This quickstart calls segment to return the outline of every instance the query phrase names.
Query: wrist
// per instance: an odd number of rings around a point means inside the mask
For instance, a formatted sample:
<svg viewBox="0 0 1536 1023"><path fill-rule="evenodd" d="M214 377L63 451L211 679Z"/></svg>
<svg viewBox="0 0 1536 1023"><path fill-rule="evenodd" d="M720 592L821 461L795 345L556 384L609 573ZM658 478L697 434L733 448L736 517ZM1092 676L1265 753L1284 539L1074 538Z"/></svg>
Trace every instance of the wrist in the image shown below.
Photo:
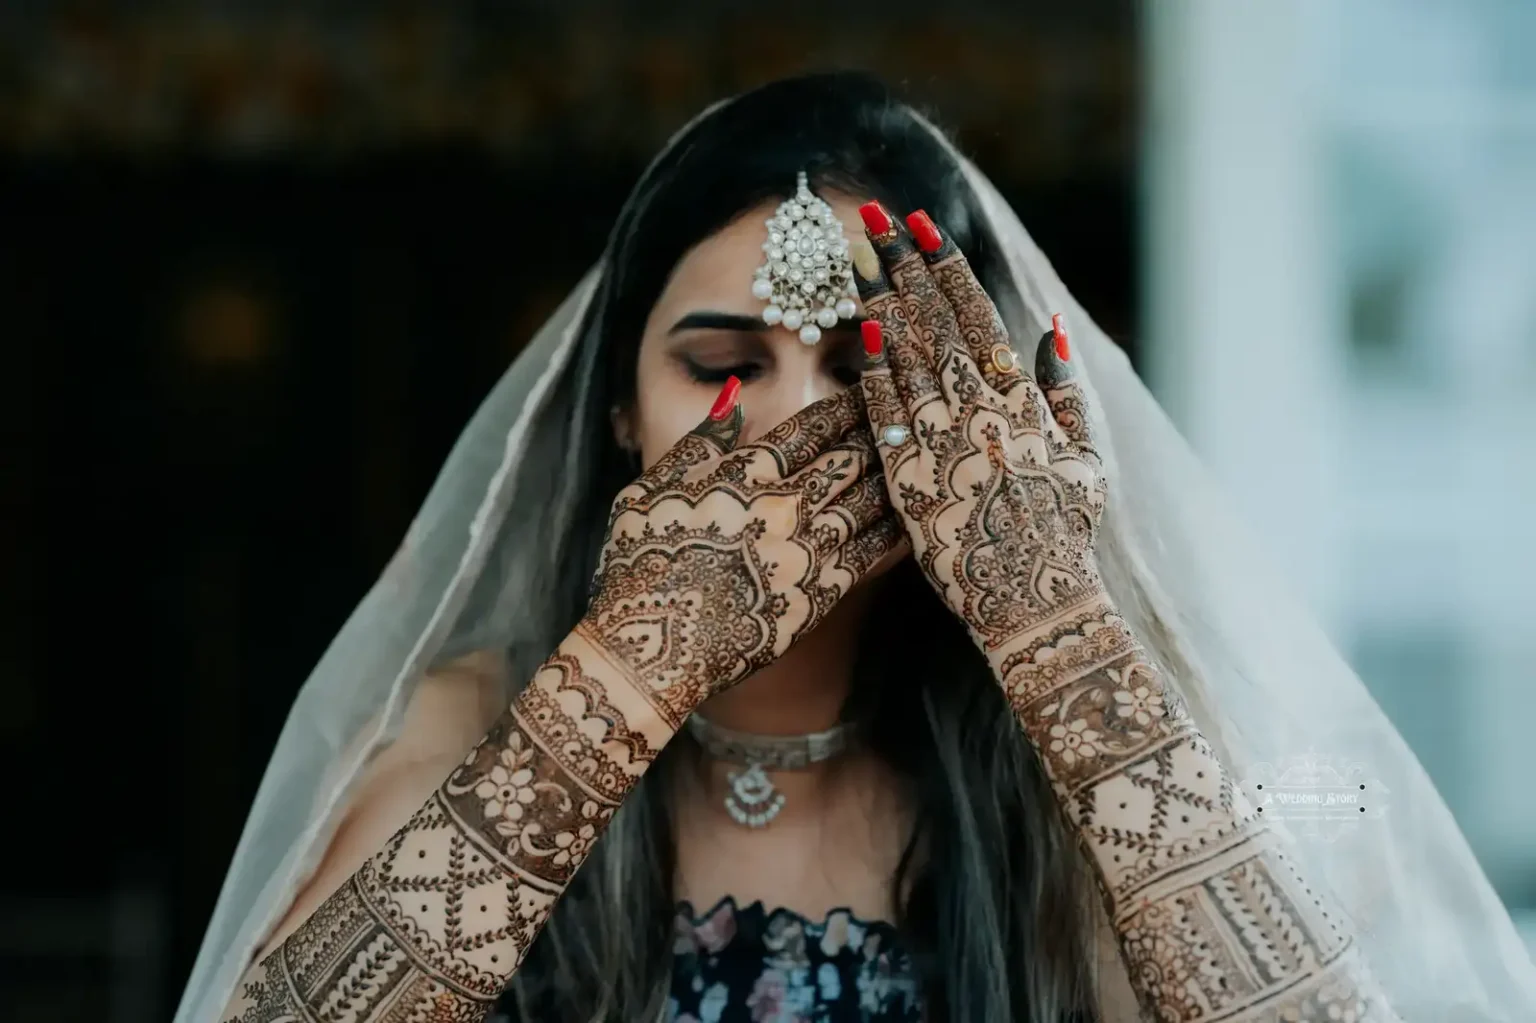
<svg viewBox="0 0 1536 1023"><path fill-rule="evenodd" d="M629 729L645 736L653 749L659 750L676 732L682 723L656 696L637 671L606 642L600 628L588 618L582 618L560 644L552 658L565 658L581 665L582 690L589 703L607 704L617 719L626 722Z"/></svg>
<svg viewBox="0 0 1536 1023"><path fill-rule="evenodd" d="M1060 685L1091 669L1077 663L1089 650L1111 645L1119 652L1126 651L1135 641L1106 591L1095 588L1000 643L980 644L999 682L1007 686L1010 677L1019 671L1046 672Z"/></svg>

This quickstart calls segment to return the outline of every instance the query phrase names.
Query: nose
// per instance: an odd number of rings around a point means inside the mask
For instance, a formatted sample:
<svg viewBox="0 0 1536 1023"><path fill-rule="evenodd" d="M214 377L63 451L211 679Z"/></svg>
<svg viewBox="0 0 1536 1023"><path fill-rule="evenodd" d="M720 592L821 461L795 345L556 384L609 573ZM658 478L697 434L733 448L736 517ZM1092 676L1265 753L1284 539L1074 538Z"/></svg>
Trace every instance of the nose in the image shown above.
<svg viewBox="0 0 1536 1023"><path fill-rule="evenodd" d="M794 343L798 351L778 359L773 371L743 388L742 404L745 417L743 428L743 440L754 440L810 404L844 389L844 385L822 362L814 347L802 346L797 339Z"/></svg>

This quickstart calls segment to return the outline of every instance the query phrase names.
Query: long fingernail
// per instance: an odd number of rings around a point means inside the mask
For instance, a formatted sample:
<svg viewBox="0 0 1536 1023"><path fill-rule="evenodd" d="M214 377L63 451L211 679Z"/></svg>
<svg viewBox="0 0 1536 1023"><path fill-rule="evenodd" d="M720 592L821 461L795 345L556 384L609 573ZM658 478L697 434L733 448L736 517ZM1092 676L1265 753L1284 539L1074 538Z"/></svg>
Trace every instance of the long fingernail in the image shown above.
<svg viewBox="0 0 1536 1023"><path fill-rule="evenodd" d="M884 349L881 324L877 321L872 319L867 319L861 323L860 328L867 363L872 366L881 363L884 357Z"/></svg>
<svg viewBox="0 0 1536 1023"><path fill-rule="evenodd" d="M877 237L883 236L893 229L893 221L878 201L870 201L860 207L859 212L870 235Z"/></svg>
<svg viewBox="0 0 1536 1023"><path fill-rule="evenodd" d="M1052 321L1055 349L1057 357L1064 362L1070 361L1070 346L1063 314L1058 313L1053 315Z"/></svg>
<svg viewBox="0 0 1536 1023"><path fill-rule="evenodd" d="M867 238L859 237L850 240L850 252L856 271L866 281L875 281L880 275L880 266L878 258Z"/></svg>
<svg viewBox="0 0 1536 1023"><path fill-rule="evenodd" d="M943 244L943 238L933 221L925 211L917 210L906 217L906 223L920 249L927 254L935 253Z"/></svg>
<svg viewBox="0 0 1536 1023"><path fill-rule="evenodd" d="M722 421L730 415L737 403L742 382L733 374L727 380L709 413L709 418L716 421Z"/></svg>

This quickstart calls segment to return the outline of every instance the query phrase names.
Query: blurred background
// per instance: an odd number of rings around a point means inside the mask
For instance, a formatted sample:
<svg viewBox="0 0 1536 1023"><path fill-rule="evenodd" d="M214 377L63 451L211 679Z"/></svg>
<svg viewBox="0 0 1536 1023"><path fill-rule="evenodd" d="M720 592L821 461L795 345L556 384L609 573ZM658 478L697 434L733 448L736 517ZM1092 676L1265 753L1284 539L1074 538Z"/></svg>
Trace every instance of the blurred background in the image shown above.
<svg viewBox="0 0 1536 1023"><path fill-rule="evenodd" d="M0 1019L137 1023L170 1018L261 773L296 688L395 548L458 430L527 337L595 258L629 186L664 139L707 102L782 74L836 66L878 70L936 115L1007 195L1086 308L1125 347L1173 416L1256 524L1441 788L1495 886L1536 947L1536 749L1526 727L1536 650L1536 527L1536 124L1536 5L1509 0L1340 0L1024 3L741 4L92 2L8 0L0 7L0 580L0 728L15 865L0 879Z"/></svg>

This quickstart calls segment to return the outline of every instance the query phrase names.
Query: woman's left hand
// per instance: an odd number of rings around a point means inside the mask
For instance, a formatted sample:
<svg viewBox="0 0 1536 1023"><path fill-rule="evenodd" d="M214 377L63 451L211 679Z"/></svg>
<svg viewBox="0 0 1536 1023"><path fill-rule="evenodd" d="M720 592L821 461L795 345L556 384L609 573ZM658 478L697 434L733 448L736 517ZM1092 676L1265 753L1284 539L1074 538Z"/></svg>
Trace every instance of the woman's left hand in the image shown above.
<svg viewBox="0 0 1536 1023"><path fill-rule="evenodd" d="M1008 654L1080 611L1102 611L1108 603L1094 561L1094 542L1105 498L1105 479L1089 432L1083 393L1073 380L1068 343L1060 318L1040 341L1034 376L1020 365L996 308L958 249L921 211L908 218L909 232L875 202L861 209L877 261L866 251L855 253L856 276L867 314L879 325L865 325L868 363L862 382L870 424L883 460L890 499L906 528L922 571L1000 670Z"/></svg>

